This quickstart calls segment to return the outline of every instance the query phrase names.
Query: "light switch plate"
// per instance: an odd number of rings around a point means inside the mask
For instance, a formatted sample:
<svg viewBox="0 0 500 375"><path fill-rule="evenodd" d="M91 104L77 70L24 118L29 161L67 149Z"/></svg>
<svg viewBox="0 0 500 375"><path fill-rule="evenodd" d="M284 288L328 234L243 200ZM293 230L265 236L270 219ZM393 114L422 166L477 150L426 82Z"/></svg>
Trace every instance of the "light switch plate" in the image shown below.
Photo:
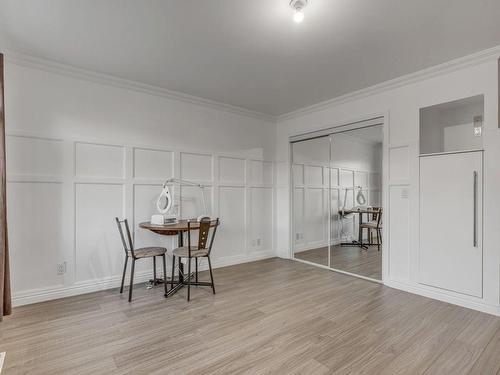
<svg viewBox="0 0 500 375"><path fill-rule="evenodd" d="M479 137L482 135L482 129L483 121L483 117L479 115L480 116L474 116L473 121L473 132L474 136Z"/></svg>

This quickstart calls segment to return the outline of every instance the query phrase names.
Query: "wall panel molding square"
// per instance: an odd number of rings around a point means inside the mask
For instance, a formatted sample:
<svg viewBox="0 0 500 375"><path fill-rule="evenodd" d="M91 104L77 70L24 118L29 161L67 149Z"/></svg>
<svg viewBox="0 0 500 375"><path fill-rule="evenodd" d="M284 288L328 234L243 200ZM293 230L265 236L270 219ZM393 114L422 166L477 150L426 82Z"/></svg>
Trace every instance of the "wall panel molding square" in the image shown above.
<svg viewBox="0 0 500 375"><path fill-rule="evenodd" d="M134 148L134 170L133 174L134 178L143 179L167 179L173 177L173 173L174 153L170 151L159 150L139 148Z"/></svg>
<svg viewBox="0 0 500 375"><path fill-rule="evenodd" d="M182 179L200 181L213 181L212 155L210 154L196 153L180 152L180 173Z"/></svg>
<svg viewBox="0 0 500 375"><path fill-rule="evenodd" d="M124 147L120 146L89 143L81 143L77 142L75 145L75 175L78 177L105 178L124 178Z"/></svg>
<svg viewBox="0 0 500 375"><path fill-rule="evenodd" d="M219 184L230 184L234 183L239 184L245 184L245 174L246 170L245 165L245 159L221 156L218 158L219 162Z"/></svg>
<svg viewBox="0 0 500 375"><path fill-rule="evenodd" d="M7 135L6 140L6 151L7 173L12 174L44 176L61 176L64 174L63 155L63 142L59 140L33 137Z"/></svg>

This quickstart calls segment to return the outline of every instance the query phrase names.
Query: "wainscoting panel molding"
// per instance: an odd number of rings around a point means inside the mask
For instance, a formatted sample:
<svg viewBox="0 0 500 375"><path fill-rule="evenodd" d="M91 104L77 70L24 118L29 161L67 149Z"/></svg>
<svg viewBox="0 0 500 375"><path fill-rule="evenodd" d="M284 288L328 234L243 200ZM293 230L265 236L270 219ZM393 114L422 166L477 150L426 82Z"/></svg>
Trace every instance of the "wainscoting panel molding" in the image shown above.
<svg viewBox="0 0 500 375"><path fill-rule="evenodd" d="M114 220L115 216L128 218L136 246L167 246L170 261L171 250L177 245L176 238L160 236L139 228L139 223L148 220L156 211L156 200L165 179L175 177L202 183L205 187L208 214L221 217L221 226L214 244L213 265L219 267L275 256L273 235L274 229L275 166L273 161L251 159L243 152L229 155L199 150L183 150L167 145L163 147L144 145L117 144L113 142L43 137L37 134L13 133L7 136L7 162L9 232L11 244L13 299L15 306L115 287L119 285L124 256ZM182 218L195 218L203 212L201 190L196 187L176 185L174 191ZM152 263L145 261L138 263L136 281L143 282L152 276ZM208 266L202 263L201 270Z"/></svg>

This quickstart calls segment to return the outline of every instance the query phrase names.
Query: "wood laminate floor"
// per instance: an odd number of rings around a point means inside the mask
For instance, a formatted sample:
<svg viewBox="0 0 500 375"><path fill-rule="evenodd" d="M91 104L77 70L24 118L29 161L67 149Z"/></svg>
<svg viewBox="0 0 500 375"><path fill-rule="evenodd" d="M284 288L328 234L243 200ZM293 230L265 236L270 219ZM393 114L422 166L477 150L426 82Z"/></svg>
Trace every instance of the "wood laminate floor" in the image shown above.
<svg viewBox="0 0 500 375"><path fill-rule="evenodd" d="M367 250L362 249L356 246L341 246L337 245L331 247L331 267L337 269L375 279L382 280L382 253L378 251L377 246L369 246ZM296 258L318 264L328 266L328 246L319 248L295 253Z"/></svg>
<svg viewBox="0 0 500 375"><path fill-rule="evenodd" d="M500 318L403 292L377 284L297 262L274 258L215 270L217 295L213 296L208 288L194 288L192 302L185 302L185 289L170 299L163 299L161 287L146 291L144 286L137 286L134 301L130 303L116 289L16 308L0 325L0 352L7 351L3 374L455 374L500 374Z"/></svg>

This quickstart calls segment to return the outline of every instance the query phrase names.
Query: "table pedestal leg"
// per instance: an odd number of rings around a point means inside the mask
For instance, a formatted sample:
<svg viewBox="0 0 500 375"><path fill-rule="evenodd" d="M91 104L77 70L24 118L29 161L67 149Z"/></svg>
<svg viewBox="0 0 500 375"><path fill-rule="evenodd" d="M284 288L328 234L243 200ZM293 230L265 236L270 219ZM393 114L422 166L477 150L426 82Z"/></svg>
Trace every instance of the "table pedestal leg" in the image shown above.
<svg viewBox="0 0 500 375"><path fill-rule="evenodd" d="M182 261L182 260L179 256L178 260L179 264L179 271L177 284L174 280L174 287L169 290L165 295L166 298L171 295L175 293L184 286L184 267ZM178 247L182 247L183 245L183 232L179 230L178 237ZM176 275L171 275L172 279Z"/></svg>

